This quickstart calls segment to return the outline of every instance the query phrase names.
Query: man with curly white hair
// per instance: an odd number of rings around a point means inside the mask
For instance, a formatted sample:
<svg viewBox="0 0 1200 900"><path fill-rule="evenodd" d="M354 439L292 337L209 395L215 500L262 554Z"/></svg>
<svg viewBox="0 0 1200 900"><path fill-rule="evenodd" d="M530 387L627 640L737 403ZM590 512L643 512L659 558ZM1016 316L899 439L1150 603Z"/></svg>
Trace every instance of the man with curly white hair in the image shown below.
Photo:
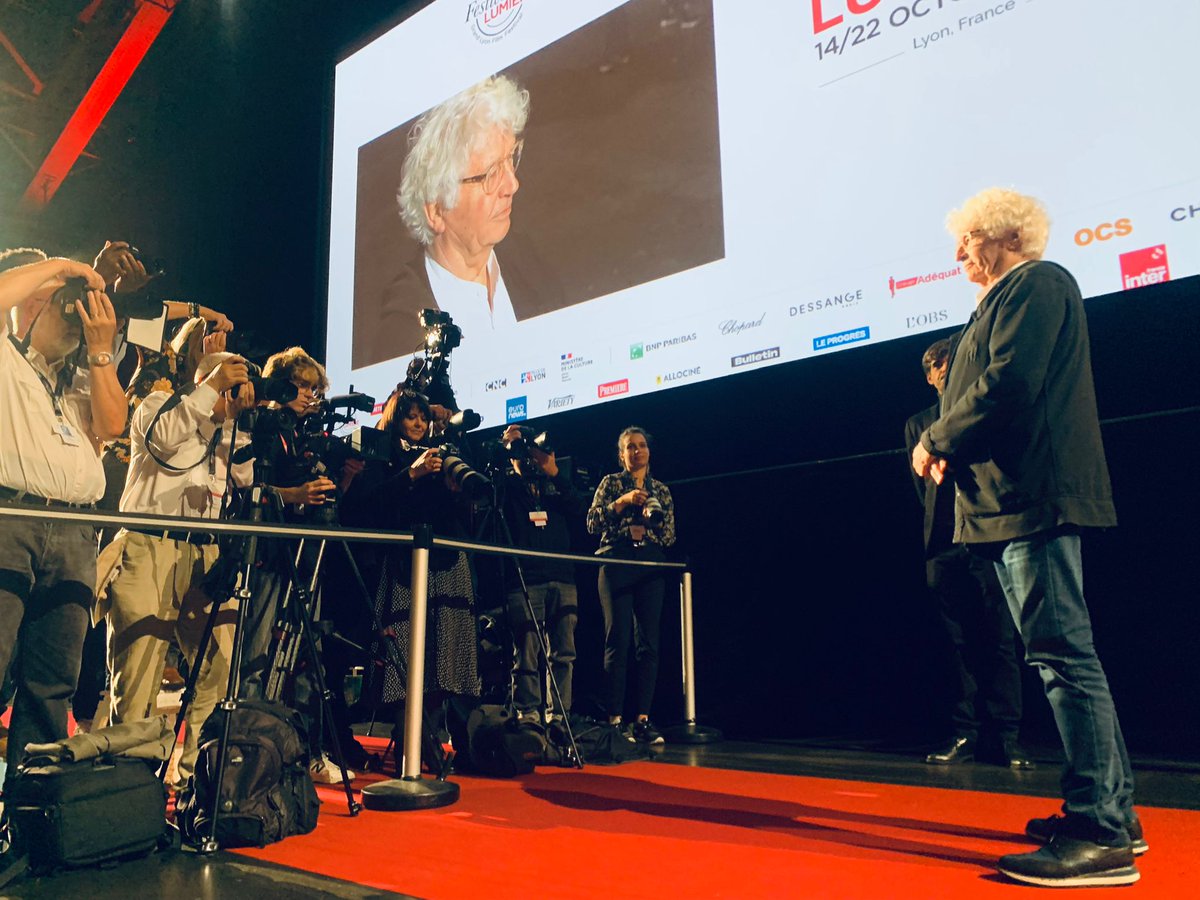
<svg viewBox="0 0 1200 900"><path fill-rule="evenodd" d="M1001 857L999 871L1023 882L1049 886L1130 884L1140 877L1133 858L1148 848L1133 806L1133 777L1110 690L1094 646L1084 595L1079 530L1117 524L1098 420L1085 312L1078 283L1062 266L1041 260L1049 236L1049 220L1039 201L1010 190L994 188L980 192L947 218L948 228L957 241L956 256L969 280L979 286L978 304L952 352L939 418L924 431L911 457L917 475L953 479L956 490L955 539L992 560L1026 649L1026 660L1038 669L1064 744L1063 814L1029 821L1025 834L1045 846L1034 852Z"/></svg>

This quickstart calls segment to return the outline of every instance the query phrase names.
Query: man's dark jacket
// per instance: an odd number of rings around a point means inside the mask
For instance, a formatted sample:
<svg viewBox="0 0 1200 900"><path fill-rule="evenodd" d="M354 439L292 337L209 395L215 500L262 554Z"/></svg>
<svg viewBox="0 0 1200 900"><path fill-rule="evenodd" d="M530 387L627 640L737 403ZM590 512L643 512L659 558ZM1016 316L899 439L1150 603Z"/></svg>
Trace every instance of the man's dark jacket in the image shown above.
<svg viewBox="0 0 1200 900"><path fill-rule="evenodd" d="M1013 268L987 293L964 328L952 353L940 417L920 438L927 451L949 459L957 489L955 541L966 543L1008 541L1066 524L1089 527L1113 526L1116 518L1100 432L1091 367L1086 318L1080 290L1071 273L1054 263L1034 261Z"/></svg>

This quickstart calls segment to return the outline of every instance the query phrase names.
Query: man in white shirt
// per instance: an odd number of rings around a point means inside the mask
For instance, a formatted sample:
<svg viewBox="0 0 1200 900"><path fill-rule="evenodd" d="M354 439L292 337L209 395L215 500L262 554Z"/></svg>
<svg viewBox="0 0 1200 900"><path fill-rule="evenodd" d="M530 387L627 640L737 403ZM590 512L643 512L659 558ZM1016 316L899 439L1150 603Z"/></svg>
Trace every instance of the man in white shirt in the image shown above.
<svg viewBox="0 0 1200 900"><path fill-rule="evenodd" d="M169 643L173 636L193 668L200 667L195 696L188 717L178 781L182 784L192 774L197 756L199 729L226 689L236 610L234 603L222 608L203 661L196 656L212 604L203 583L217 561L218 549L212 534L187 531L185 521L174 531L123 530L115 541L121 554L118 572L109 589L108 627L108 663L111 676L111 720L115 723L154 715ZM245 361L231 353L211 352L197 366L195 390L185 395L152 392L135 411L130 426L131 459L120 511L210 519L218 517L228 480L234 420L255 403ZM252 480L252 462L232 467L234 481L245 486ZM207 347L224 346L223 333L211 336Z"/></svg>
<svg viewBox="0 0 1200 900"><path fill-rule="evenodd" d="M98 453L99 442L119 436L125 425L126 403L111 357L117 321L101 275L85 264L28 250L20 258L34 260L0 272L0 502L55 508L91 507L104 491L104 476ZM12 772L29 742L49 742L67 737L67 703L76 685L95 578L96 535L94 526L0 517L0 674L8 669L17 642L22 650L12 672L17 685L7 754ZM11 320L18 309L34 319L24 341L15 338ZM66 290L59 292L69 278L75 280Z"/></svg>

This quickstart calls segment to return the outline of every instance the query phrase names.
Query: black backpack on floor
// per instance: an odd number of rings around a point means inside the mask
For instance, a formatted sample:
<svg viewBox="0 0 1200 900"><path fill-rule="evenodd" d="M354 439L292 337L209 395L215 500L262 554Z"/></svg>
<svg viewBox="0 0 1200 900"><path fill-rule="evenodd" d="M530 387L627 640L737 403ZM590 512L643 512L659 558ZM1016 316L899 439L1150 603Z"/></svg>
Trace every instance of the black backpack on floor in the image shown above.
<svg viewBox="0 0 1200 900"><path fill-rule="evenodd" d="M177 822L184 840L198 845L210 837L214 804L220 803L216 837L219 847L264 846L292 835L311 832L316 826L320 802L309 774L310 754L306 728L299 714L281 704L263 701L241 701L230 713L218 706L201 727L196 772L177 804ZM231 717L227 764L220 790L216 784L220 747L227 715Z"/></svg>

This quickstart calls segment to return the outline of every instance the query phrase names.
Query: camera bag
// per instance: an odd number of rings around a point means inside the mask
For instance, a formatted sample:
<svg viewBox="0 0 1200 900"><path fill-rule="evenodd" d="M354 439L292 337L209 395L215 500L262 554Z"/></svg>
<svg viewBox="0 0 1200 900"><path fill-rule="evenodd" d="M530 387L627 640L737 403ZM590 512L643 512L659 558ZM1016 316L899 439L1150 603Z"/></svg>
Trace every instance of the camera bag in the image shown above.
<svg viewBox="0 0 1200 900"><path fill-rule="evenodd" d="M484 704L469 711L462 730L468 753L455 759L457 765L483 775L510 777L531 773L544 756L543 740L538 736L515 728L515 722L500 705Z"/></svg>
<svg viewBox="0 0 1200 900"><path fill-rule="evenodd" d="M240 701L232 711L217 707L203 724L199 738L199 752L195 773L177 804L177 823L183 838L196 845L209 838L215 804L220 803L216 837L219 847L264 846L292 835L310 833L316 826L320 803L309 773L310 754L306 724L298 713L281 704L267 701ZM230 720L227 763L221 785L217 785L220 752L227 716Z"/></svg>
<svg viewBox="0 0 1200 900"><path fill-rule="evenodd" d="M165 788L155 773L153 761L105 755L78 761L58 761L45 757L27 756L18 768L5 793L5 806L13 828L15 849L28 854L29 866L36 873L47 873L62 867L85 866L150 853L167 836Z"/></svg>

